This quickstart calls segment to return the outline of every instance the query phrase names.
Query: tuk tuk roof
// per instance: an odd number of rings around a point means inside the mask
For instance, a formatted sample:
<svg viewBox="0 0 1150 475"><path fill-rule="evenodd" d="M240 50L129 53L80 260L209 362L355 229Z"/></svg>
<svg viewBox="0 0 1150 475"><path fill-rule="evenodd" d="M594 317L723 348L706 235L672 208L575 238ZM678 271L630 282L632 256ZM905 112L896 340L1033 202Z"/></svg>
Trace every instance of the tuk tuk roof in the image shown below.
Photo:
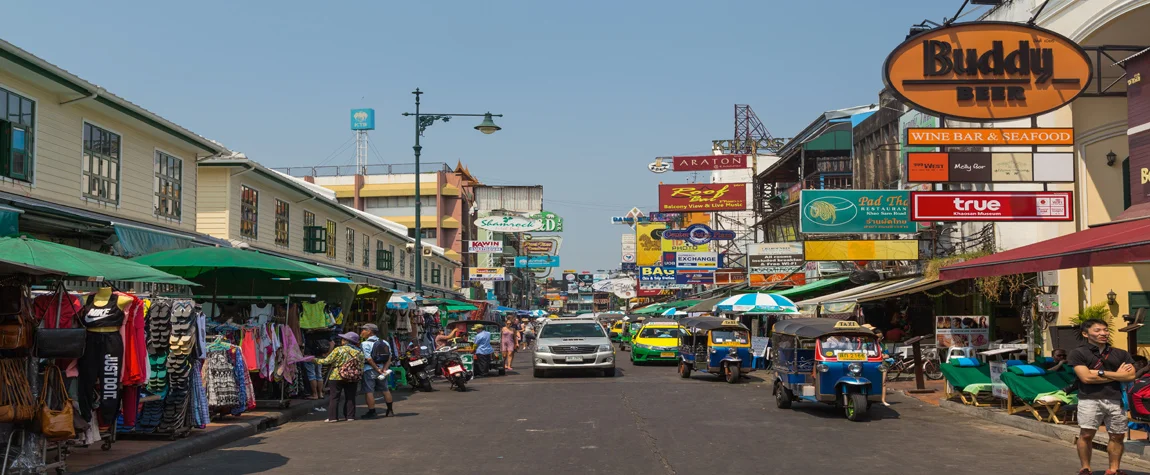
<svg viewBox="0 0 1150 475"><path fill-rule="evenodd" d="M874 335L873 331L863 327L855 322L847 320L824 318L797 318L782 320L776 323L773 328L773 332L807 338L815 338L830 334L859 333Z"/></svg>
<svg viewBox="0 0 1150 475"><path fill-rule="evenodd" d="M748 328L735 320L726 319L718 317L702 316L696 317L687 317L679 320L679 325L686 328L694 330L712 330L722 328L740 328L745 330Z"/></svg>

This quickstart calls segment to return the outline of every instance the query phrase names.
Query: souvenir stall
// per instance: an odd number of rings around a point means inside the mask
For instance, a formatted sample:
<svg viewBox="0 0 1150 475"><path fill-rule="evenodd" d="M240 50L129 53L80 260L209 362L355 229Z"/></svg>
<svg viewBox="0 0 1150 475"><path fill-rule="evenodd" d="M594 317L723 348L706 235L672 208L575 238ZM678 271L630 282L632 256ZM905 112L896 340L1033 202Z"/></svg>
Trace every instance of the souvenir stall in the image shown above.
<svg viewBox="0 0 1150 475"><path fill-rule="evenodd" d="M387 305L392 294L391 290L369 285L358 285L349 315L351 322L355 328L367 323L376 324L380 330L380 335L386 335L390 332L389 319L387 315Z"/></svg>

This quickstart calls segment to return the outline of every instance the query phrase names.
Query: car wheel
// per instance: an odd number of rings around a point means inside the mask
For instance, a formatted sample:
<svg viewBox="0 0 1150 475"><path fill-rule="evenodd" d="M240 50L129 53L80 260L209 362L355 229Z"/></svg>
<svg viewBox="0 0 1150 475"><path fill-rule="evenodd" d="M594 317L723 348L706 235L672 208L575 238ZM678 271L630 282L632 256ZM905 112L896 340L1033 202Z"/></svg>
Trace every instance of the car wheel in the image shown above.
<svg viewBox="0 0 1150 475"><path fill-rule="evenodd" d="M775 390L776 406L781 409L789 409L792 403L792 399L789 390L781 385L778 381L775 384Z"/></svg>
<svg viewBox="0 0 1150 475"><path fill-rule="evenodd" d="M540 369L534 369L533 372L533 377L536 378L544 378L545 374L544 375L544 370Z"/></svg>

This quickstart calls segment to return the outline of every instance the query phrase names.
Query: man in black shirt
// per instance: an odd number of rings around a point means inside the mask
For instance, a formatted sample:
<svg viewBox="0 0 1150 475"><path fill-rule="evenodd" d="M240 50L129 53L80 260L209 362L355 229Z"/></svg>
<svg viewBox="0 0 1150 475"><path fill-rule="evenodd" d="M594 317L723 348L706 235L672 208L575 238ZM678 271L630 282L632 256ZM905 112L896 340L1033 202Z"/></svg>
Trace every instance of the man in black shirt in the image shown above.
<svg viewBox="0 0 1150 475"><path fill-rule="evenodd" d="M1079 402L1077 413L1080 429L1080 435L1077 442L1077 450L1081 463L1080 475L1091 473L1089 466L1092 453L1092 441L1098 428L1104 424L1110 437L1107 449L1109 461L1108 475L1121 473L1119 468L1124 449L1123 440L1127 430L1127 420L1122 401L1122 383L1135 380L1135 369L1129 352L1109 346L1110 331L1106 322L1098 319L1087 319L1081 325L1081 332L1087 343L1069 353L1067 362L1073 366L1079 382Z"/></svg>

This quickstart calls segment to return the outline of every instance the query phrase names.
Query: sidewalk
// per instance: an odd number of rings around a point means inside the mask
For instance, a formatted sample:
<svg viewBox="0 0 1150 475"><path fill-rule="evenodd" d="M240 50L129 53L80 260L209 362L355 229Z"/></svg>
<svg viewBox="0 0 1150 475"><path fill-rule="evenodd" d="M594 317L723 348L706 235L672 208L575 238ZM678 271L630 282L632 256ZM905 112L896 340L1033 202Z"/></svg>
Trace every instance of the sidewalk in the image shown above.
<svg viewBox="0 0 1150 475"><path fill-rule="evenodd" d="M128 438L120 439L107 451L101 450L99 444L84 448L72 448L67 461L68 473L80 473L92 475L104 475L138 473L245 438L306 415L317 405L326 402L297 399L291 401L291 406L285 409L259 409L246 412L238 417L225 417L211 423L203 430L195 429L185 438L173 440L163 437L151 439L136 439Z"/></svg>

